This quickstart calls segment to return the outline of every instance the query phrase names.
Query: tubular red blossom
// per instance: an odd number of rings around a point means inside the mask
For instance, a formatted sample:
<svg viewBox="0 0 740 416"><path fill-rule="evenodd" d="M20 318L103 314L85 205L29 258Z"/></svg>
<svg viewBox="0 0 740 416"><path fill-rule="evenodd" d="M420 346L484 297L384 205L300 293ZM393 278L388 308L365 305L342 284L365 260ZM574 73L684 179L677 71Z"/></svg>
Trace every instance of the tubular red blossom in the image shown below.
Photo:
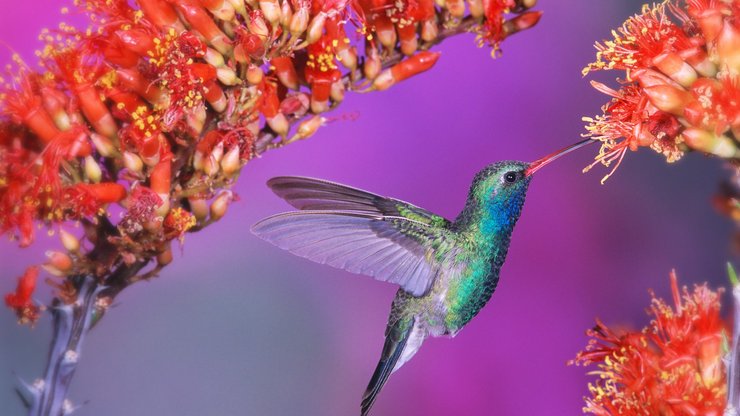
<svg viewBox="0 0 740 416"><path fill-rule="evenodd" d="M283 56L281 57L275 57L270 61L271 65L275 67L275 73L282 84L286 86L287 88L296 90L299 87L298 82L298 78L295 67L291 58Z"/></svg>
<svg viewBox="0 0 740 416"><path fill-rule="evenodd" d="M127 191L121 184L107 182L96 184L78 184L64 189L64 205L73 212L71 217L80 218L96 214L102 205L121 201L126 197Z"/></svg>
<svg viewBox="0 0 740 416"><path fill-rule="evenodd" d="M277 86L274 82L267 79L264 79L260 86L261 96L260 94L259 107L260 111L265 117L270 118L274 117L279 113L280 101L277 92Z"/></svg>
<svg viewBox="0 0 740 416"><path fill-rule="evenodd" d="M37 91L37 87L31 78L26 69L21 68L18 76L16 77L17 87L6 86L2 94L3 96L4 110L15 119L22 123L37 135L43 142L48 142L55 138L60 132L52 119L42 106L42 100Z"/></svg>
<svg viewBox="0 0 740 416"><path fill-rule="evenodd" d="M18 279L18 283L15 292L5 295L5 302L7 306L15 311L21 324L33 324L38 320L39 314L39 308L33 302L31 298L35 289L39 271L37 266L30 266L25 272L23 276Z"/></svg>
<svg viewBox="0 0 740 416"><path fill-rule="evenodd" d="M596 365L597 370L589 374L597 375L600 379L589 386L591 397L586 398L585 412L601 416L661 414L689 414L722 415L725 405L726 397L725 374L722 357L723 332L726 326L720 317L719 291L714 293L704 285L695 287L691 293L685 287L680 291L673 272L670 279L674 299L673 307L653 295L649 312L653 319L647 327L639 332L611 330L598 320L596 326L587 333L591 338L585 351L579 353L573 363L585 365Z"/></svg>
<svg viewBox="0 0 740 416"><path fill-rule="evenodd" d="M177 13L173 7L168 4L166 0L137 0L138 3L147 19L160 28L176 28L181 26Z"/></svg>
<svg viewBox="0 0 740 416"><path fill-rule="evenodd" d="M161 159L153 168L150 177L150 186L153 191L160 195L169 195L171 179L171 157L167 157Z"/></svg>
<svg viewBox="0 0 740 416"><path fill-rule="evenodd" d="M210 44L220 52L224 54L230 52L230 47L227 35L223 33L210 16L195 0L170 0L170 2L181 14L195 30L205 37Z"/></svg>
<svg viewBox="0 0 740 416"><path fill-rule="evenodd" d="M438 52L422 51L383 72L374 80L373 85L374 89L382 90L386 89L398 82L400 82L412 76L419 74L428 70L435 64L442 54Z"/></svg>
<svg viewBox="0 0 740 416"><path fill-rule="evenodd" d="M120 44L131 51L142 57L148 56L148 52L154 50L155 46L154 38L156 33L148 29L137 29L119 30L115 32L115 36L120 40Z"/></svg>
<svg viewBox="0 0 740 416"><path fill-rule="evenodd" d="M140 72L135 69L118 69L116 72L116 76L122 87L126 88L134 92L151 103L158 103L162 98L163 92L157 86L153 85L151 81L145 80Z"/></svg>
<svg viewBox="0 0 740 416"><path fill-rule="evenodd" d="M485 10L485 25L478 30L479 43L488 43L492 48L492 56L499 53L501 41L505 38L504 25L505 20L504 13L515 5L513 0L484 0L483 3Z"/></svg>
<svg viewBox="0 0 740 416"><path fill-rule="evenodd" d="M739 153L736 133L740 132L740 92L737 79L737 68L740 64L740 55L736 46L740 44L740 31L736 31L737 19L735 12L739 9L735 3L722 0L668 0L653 6L644 6L641 14L629 18L621 28L613 32L614 39L596 44L597 60L584 69L584 75L592 71L617 69L626 71L626 80L618 93L600 83L592 83L596 88L612 97L612 102L602 108L603 116L583 118L587 123L587 135L603 142L602 149L595 161L607 165L621 160L627 147L634 150L643 145L665 155L668 162L676 161L689 149L733 160Z"/></svg>
<svg viewBox="0 0 740 416"><path fill-rule="evenodd" d="M682 28L671 21L666 10L666 2L653 7L647 5L643 6L642 13L629 18L618 31L614 33L614 40L596 44L597 54L597 61L584 69L584 73L595 70L608 69L633 69L649 67L653 64L653 59L663 53L681 51L692 47L689 35L684 32Z"/></svg>

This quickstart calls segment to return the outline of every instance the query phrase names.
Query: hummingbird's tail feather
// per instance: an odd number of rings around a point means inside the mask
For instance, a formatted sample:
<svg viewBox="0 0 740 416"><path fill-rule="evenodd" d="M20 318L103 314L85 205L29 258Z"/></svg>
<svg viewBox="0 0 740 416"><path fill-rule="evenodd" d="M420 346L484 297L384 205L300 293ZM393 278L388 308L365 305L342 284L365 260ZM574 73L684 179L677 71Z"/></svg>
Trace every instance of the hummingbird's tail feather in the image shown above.
<svg viewBox="0 0 740 416"><path fill-rule="evenodd" d="M392 328L388 328L385 342L380 360L363 396L361 407L361 415L366 416L374 403L380 391L398 364L403 364L404 360L398 361L404 354L409 339L415 327L415 319L413 317L405 319L399 319ZM418 349L417 345L414 349Z"/></svg>

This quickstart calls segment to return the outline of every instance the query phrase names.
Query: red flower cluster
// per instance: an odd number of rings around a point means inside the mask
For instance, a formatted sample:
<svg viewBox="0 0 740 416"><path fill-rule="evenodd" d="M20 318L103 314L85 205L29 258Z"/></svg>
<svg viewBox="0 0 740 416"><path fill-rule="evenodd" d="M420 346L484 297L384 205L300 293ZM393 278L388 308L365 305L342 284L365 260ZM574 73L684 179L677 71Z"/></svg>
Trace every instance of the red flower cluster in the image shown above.
<svg viewBox="0 0 740 416"><path fill-rule="evenodd" d="M598 320L596 327L587 333L592 337L586 350L578 354L575 364L596 365L598 369L590 373L599 377L597 381L589 385L590 397L586 398L585 412L601 416L634 415L722 415L725 409L727 392L725 368L722 361L725 325L720 317L719 292L713 292L705 286L696 286L691 293L685 287L679 291L675 273L671 273L674 307L654 296L649 311L653 318L649 325L640 332L620 331L610 329Z"/></svg>
<svg viewBox="0 0 740 416"><path fill-rule="evenodd" d="M33 302L31 298L36 286L36 282L38 277L38 267L32 266L27 269L23 276L18 279L18 283L15 292L5 295L5 303L16 312L20 323L25 324L32 324L38 319L39 309Z"/></svg>
<svg viewBox="0 0 740 416"><path fill-rule="evenodd" d="M629 18L618 31L613 31L614 39L596 44L597 60L584 69L584 74L599 70L625 70L625 78L618 90L593 81L594 87L612 98L602 109L604 115L583 118L587 123L588 136L603 142L597 159L587 170L599 162L606 166L615 163L612 173L618 166L628 149L635 150L640 147L649 147L665 156L669 163L677 160L687 151L693 150L735 160L739 159L740 118L740 3L736 0L668 0L653 6L644 6L641 14Z"/></svg>
<svg viewBox="0 0 740 416"><path fill-rule="evenodd" d="M501 39L536 24L540 13L527 11L536 0L468 0L469 15L462 0L357 0L77 0L77 7L90 17L91 26L82 30L63 24L57 29L41 33L46 47L38 53L43 71L33 71L16 56L15 66L0 83L0 232L17 237L23 247L34 241L34 223L57 224L72 220L84 224L86 244L65 231L67 253L57 253L46 268L59 276L90 274L103 279L117 265L158 259L160 266L171 261L170 241L221 218L234 197L228 190L247 161L268 149L310 136L327 121L321 114L342 102L346 89L381 90L432 67L440 55L426 50L451 34L474 30L497 50ZM107 208L114 203L122 206L122 211ZM8 305L17 309L18 301L8 301Z"/></svg>

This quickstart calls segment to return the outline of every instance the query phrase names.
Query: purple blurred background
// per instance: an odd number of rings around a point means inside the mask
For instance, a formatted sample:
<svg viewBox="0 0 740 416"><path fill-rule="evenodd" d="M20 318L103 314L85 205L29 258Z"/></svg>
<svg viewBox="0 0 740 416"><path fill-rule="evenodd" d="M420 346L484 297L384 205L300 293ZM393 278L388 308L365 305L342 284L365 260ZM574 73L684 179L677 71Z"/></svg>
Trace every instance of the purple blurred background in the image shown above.
<svg viewBox="0 0 740 416"><path fill-rule="evenodd" d="M350 95L334 116L360 114L356 120L331 123L311 139L268 154L247 166L236 189L242 198L221 222L187 238L180 257L155 280L130 287L88 339L70 396L77 403L88 402L77 415L358 415L360 398L380 354L387 315L396 287L298 259L253 237L247 229L260 218L289 208L263 185L273 175L297 174L330 179L409 201L451 218L461 209L473 174L489 163L505 159L532 160L578 139L583 130L581 116L596 114L605 99L581 77L581 68L594 57L593 41L604 38L629 15L639 10L640 1L541 1L545 15L538 26L505 42L503 58L492 60L487 49L476 49L472 34L448 40L439 48L444 54L433 70L380 94ZM457 338L429 340L416 357L389 380L374 409L373 415L465 415L580 414L587 383L586 369L564 365L587 343L584 332L598 315L608 324L642 325L647 322L648 288L667 296L669 271L675 267L683 284L708 281L715 287L726 283L724 264L730 257L731 223L712 210L709 201L723 172L719 162L694 154L671 166L649 151L630 153L619 172L603 186L598 184L604 170L580 174L597 150L592 146L543 169L533 181L495 296L486 308ZM30 381L41 374L51 334L48 316L34 330L17 326L10 310L0 312L0 415L24 414L12 390L15 374ZM13 4L0 15L0 40L32 62L38 30L58 24L60 1L37 0ZM60 245L41 229L36 245L23 251L7 240L0 243L0 293L9 292L26 266L43 261L43 251ZM7 63L10 55L4 46L0 62ZM42 289L38 298L48 300L48 289ZM614 80L616 72L597 79Z"/></svg>

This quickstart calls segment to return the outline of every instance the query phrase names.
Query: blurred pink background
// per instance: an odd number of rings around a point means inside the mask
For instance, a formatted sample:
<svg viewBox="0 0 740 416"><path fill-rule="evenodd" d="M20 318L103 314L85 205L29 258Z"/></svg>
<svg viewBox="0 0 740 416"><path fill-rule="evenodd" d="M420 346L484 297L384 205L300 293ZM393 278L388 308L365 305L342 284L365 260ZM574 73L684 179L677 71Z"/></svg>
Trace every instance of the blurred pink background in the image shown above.
<svg viewBox="0 0 740 416"><path fill-rule="evenodd" d="M76 415L358 415L360 399L380 354L387 315L396 287L308 262L260 241L249 233L249 226L262 217L289 209L263 185L271 176L293 174L327 178L412 202L453 219L462 207L473 174L489 163L506 159L532 160L578 139L583 130L581 116L596 114L606 98L591 88L580 69L594 58L593 42L608 36L627 16L639 10L640 1L549 0L536 7L546 13L538 26L503 43L503 58L492 60L487 49L477 49L472 34L446 41L439 49L444 54L433 70L382 93L351 95L333 116L360 115L355 121L335 121L310 139L251 161L235 190L242 196L222 221L200 233L188 235L180 257L156 279L128 288L99 326L89 335L70 396L75 403L87 402ZM391 378L374 409L373 415L469 415L580 414L588 379L583 368L564 365L587 343L584 332L598 315L608 324L644 325L650 289L667 296L669 270L676 268L682 284L709 281L713 287L726 284L724 265L731 257L728 240L733 226L711 208L709 201L723 173L719 162L694 154L671 166L649 151L629 153L621 169L603 186L598 183L605 170L580 173L598 149L591 147L563 158L540 172L533 181L497 290L488 306L455 340L431 339L411 362ZM0 415L24 414L12 390L15 374L29 381L41 375L51 334L48 316L34 330L17 326L10 310L0 312ZM9 62L11 47L32 63L38 30L59 23L59 8L67 2L38 0L12 4L0 17L1 63ZM46 249L59 247L58 239L41 230L36 245L23 251L7 240L0 243L0 293L9 292L27 265L43 262ZM617 73L595 77L613 84ZM49 300L48 288L42 289L37 298Z"/></svg>

